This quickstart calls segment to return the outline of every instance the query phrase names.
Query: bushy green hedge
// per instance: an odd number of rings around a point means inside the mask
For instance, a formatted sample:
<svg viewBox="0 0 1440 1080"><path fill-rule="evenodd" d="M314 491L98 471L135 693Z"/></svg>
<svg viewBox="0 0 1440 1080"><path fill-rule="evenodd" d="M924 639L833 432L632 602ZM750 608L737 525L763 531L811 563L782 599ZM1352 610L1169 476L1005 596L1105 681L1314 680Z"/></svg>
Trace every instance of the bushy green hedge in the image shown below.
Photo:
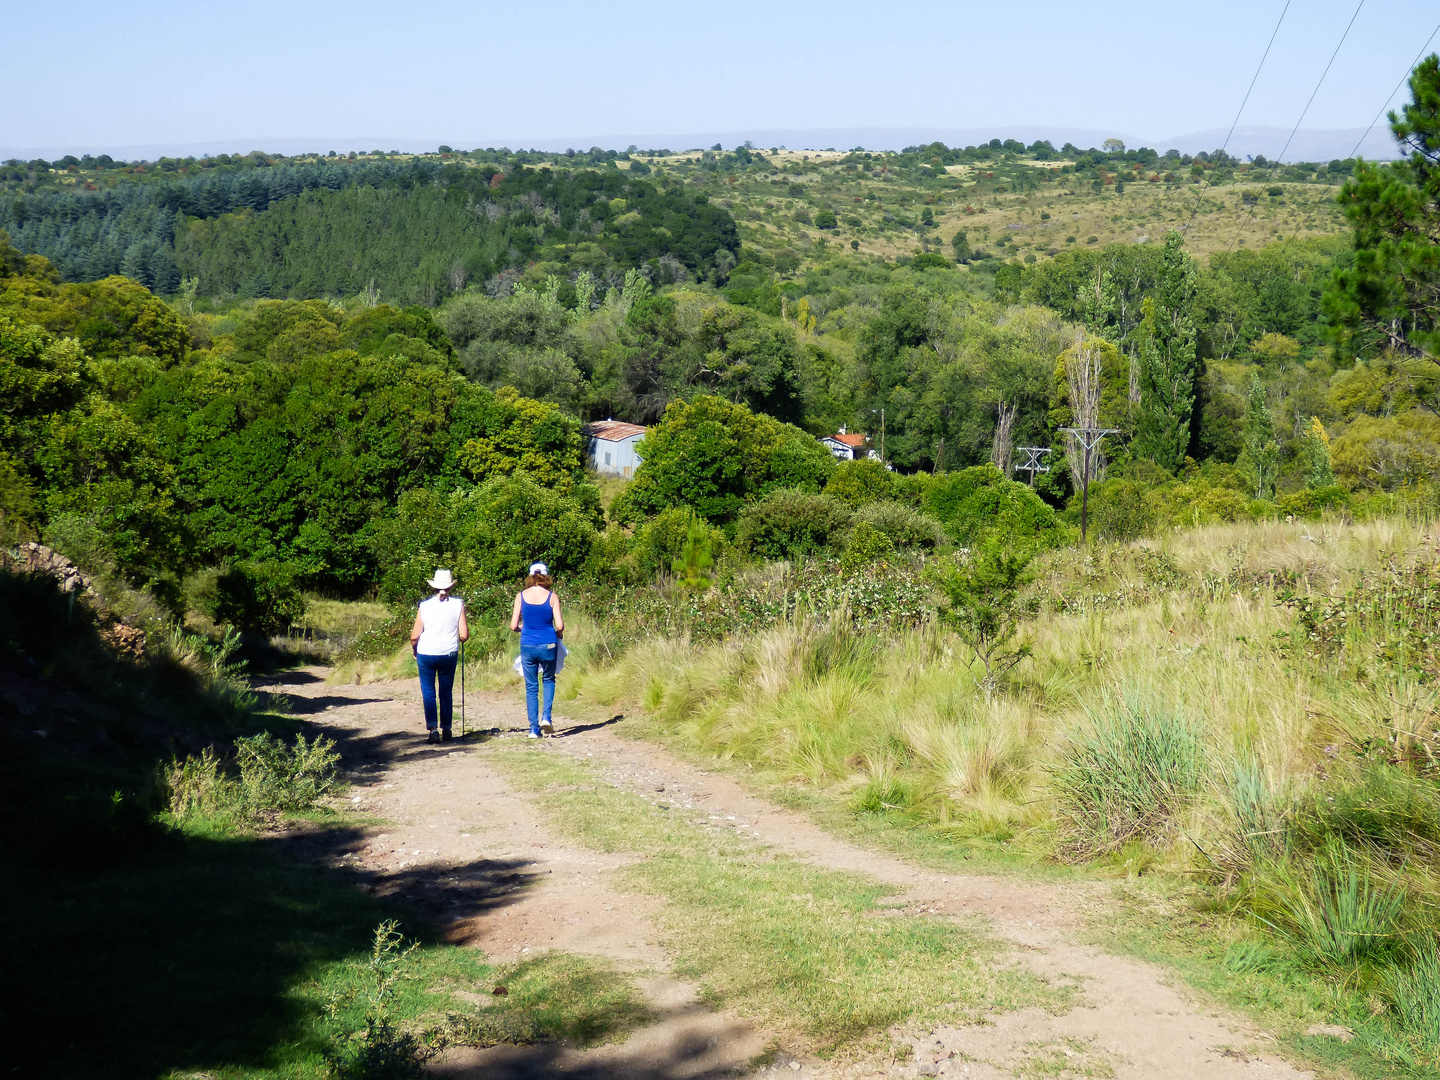
<svg viewBox="0 0 1440 1080"><path fill-rule="evenodd" d="M272 561L236 562L220 573L215 580L209 613L217 624L231 625L243 631L266 634L282 634L306 612L306 602L297 585L297 571L290 563Z"/></svg>
<svg viewBox="0 0 1440 1080"><path fill-rule="evenodd" d="M780 489L746 506L741 513L736 532L736 544L739 549L767 559L797 559L832 546L851 525L854 515L844 502L828 494L812 494L792 489Z"/></svg>
<svg viewBox="0 0 1440 1080"><path fill-rule="evenodd" d="M925 510L942 524L956 543L972 547L992 537L1002 537L1011 542L1048 547L1064 542L1068 532L1057 518L1055 511L1026 485L1006 479L997 467L987 464L937 476L928 486L923 497Z"/></svg>

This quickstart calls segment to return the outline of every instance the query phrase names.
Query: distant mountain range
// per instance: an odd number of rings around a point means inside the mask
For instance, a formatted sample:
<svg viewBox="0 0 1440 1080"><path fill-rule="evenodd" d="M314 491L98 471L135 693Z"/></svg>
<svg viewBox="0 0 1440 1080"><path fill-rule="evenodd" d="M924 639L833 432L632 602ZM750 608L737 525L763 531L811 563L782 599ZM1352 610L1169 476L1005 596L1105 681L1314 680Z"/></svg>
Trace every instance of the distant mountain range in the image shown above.
<svg viewBox="0 0 1440 1080"><path fill-rule="evenodd" d="M1159 139L1109 130L1076 129L1019 124L978 128L815 128L742 130L659 134L617 134L546 138L453 137L424 139L383 136L347 137L264 137L163 142L137 145L68 145L26 148L0 147L0 159L57 159L67 154L107 154L118 160L153 160L159 157L260 151L288 154L382 150L406 152L434 151L442 143L463 150L486 146L554 152L595 147L620 150L627 148L684 150L720 144L728 150L747 141L764 148L897 150L938 140L950 146L976 145L994 138L1014 138L1029 143L1047 138L1058 148L1068 141L1082 148L1099 147L1107 138L1121 138L1128 147L1148 146L1162 152L1172 148L1190 154L1217 149L1225 142L1227 129L1203 130ZM1399 155L1384 119L1367 133L1360 129L1302 129L1290 139L1289 129L1259 126L1237 127L1226 149L1238 157L1262 156L1287 161L1327 161L1357 152L1373 160L1390 160Z"/></svg>

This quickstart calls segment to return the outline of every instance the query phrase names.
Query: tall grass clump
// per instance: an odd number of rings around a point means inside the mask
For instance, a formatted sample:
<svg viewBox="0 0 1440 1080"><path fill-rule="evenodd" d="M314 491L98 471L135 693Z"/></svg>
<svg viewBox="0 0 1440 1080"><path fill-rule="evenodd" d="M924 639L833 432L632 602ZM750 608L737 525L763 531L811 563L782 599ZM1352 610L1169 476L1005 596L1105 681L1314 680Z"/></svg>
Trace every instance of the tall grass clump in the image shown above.
<svg viewBox="0 0 1440 1080"><path fill-rule="evenodd" d="M1383 882L1372 871L1361 854L1336 841L1306 867L1293 860L1275 861L1259 868L1251 885L1247 908L1261 922L1283 937L1304 962L1321 969L1346 972L1365 962L1381 962L1395 954L1400 944L1401 919L1407 896L1397 881Z"/></svg>
<svg viewBox="0 0 1440 1080"><path fill-rule="evenodd" d="M335 786L338 757L331 739L321 735L309 742L300 734L289 747L266 731L251 737L237 739L234 762L223 759L211 748L171 764L161 777L171 815L178 821L206 820L220 826L253 823L281 814L312 812Z"/></svg>
<svg viewBox="0 0 1440 1080"><path fill-rule="evenodd" d="M1085 711L1085 720L1071 735L1050 775L1068 853L1078 856L1110 852L1136 840L1158 845L1173 834L1182 815L1190 808L1205 782L1207 755L1202 729L1182 712L1130 688Z"/></svg>
<svg viewBox="0 0 1440 1080"><path fill-rule="evenodd" d="M1440 945L1433 936L1422 941L1415 947L1407 965L1393 969L1384 980L1385 996L1388 1004L1405 1030L1412 1036L1422 1053L1440 1057Z"/></svg>

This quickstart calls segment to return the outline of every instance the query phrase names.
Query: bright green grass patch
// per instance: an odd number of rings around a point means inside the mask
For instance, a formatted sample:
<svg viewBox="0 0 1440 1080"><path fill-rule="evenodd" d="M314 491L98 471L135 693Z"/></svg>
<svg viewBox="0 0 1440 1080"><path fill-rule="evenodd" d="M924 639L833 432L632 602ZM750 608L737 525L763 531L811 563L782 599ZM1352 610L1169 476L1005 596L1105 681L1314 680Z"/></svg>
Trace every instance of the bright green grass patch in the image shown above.
<svg viewBox="0 0 1440 1080"><path fill-rule="evenodd" d="M588 767L527 746L498 749L493 758L514 782L538 793L553 826L600 850L638 852L646 857L619 874L621 885L664 900L655 919L668 934L681 973L697 979L710 1002L754 1017L769 1028L804 1036L821 1052L861 1043L894 1023L975 1023L988 1013L1032 1006L1065 1011L1078 999L1075 986L1050 983L1004 960L1004 948L973 923L904 915L881 901L894 890L865 876L821 869L776 854L731 835L716 835L674 809L666 810L607 785Z"/></svg>
<svg viewBox="0 0 1440 1080"><path fill-rule="evenodd" d="M1428 1043L1396 1021L1410 1020L1385 1007L1385 986L1346 980L1339 984L1317 981L1297 954L1243 923L1210 908L1195 887L1178 885L1172 877L1138 879L1116 884L1113 906L1095 934L1095 944L1174 968L1189 985L1233 1008L1243 1010L1278 1036L1281 1044L1321 1073L1368 1080L1440 1080L1440 1039ZM1348 1043L1332 1036L1305 1034L1309 1026L1335 1024L1353 1028L1354 1038ZM1429 1001L1428 985L1417 998Z"/></svg>

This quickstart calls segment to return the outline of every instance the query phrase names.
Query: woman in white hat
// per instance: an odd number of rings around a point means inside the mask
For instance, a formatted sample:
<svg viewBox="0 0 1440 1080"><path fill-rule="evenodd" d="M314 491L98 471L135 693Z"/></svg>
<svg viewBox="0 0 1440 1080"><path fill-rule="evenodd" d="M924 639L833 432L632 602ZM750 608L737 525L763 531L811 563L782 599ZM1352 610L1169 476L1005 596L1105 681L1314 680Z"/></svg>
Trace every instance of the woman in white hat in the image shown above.
<svg viewBox="0 0 1440 1080"><path fill-rule="evenodd" d="M523 590L515 596L512 612L511 631L520 633L520 663L525 682L530 738L540 738L542 734L553 734L552 714L558 646L564 630L564 622L559 600L552 588L552 580L545 563L532 563ZM543 714L539 707L539 683L544 678Z"/></svg>
<svg viewBox="0 0 1440 1080"><path fill-rule="evenodd" d="M450 594L455 582L449 569L437 569L435 576L427 582L437 593L421 603L411 633L412 648L419 672L428 744L452 739L452 691L460 642L468 640L469 632L463 600ZM438 683L438 731L437 726L437 679Z"/></svg>

